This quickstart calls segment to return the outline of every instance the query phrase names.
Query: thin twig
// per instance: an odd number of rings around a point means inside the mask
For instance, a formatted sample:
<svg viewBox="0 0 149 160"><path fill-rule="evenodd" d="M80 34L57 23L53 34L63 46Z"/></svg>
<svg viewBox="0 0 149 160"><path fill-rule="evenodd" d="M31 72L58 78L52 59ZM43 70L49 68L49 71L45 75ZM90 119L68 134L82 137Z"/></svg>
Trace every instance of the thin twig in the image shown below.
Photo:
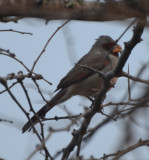
<svg viewBox="0 0 149 160"><path fill-rule="evenodd" d="M23 32L11 29L6 29L4 30L0 30L0 32L14 32L22 34L34 35L31 33L27 32Z"/></svg>
<svg viewBox="0 0 149 160"><path fill-rule="evenodd" d="M69 22L71 21L69 20L66 21L66 22L61 25L61 26L56 29L56 30L48 40L45 45L43 49L39 55L34 62L30 72L32 75L33 69L34 71L35 66L39 60L42 55L45 51L49 43L56 33L65 25Z"/></svg>
<svg viewBox="0 0 149 160"><path fill-rule="evenodd" d="M128 78L127 77L128 81L128 99L130 102L131 98L131 92L130 83L130 79ZM128 75L129 73L129 64L128 66Z"/></svg>
<svg viewBox="0 0 149 160"><path fill-rule="evenodd" d="M10 87L7 87L10 89L18 83L19 82L15 82L13 83L12 83ZM7 91L7 89L6 89L2 91L0 93L1 94Z"/></svg>
<svg viewBox="0 0 149 160"><path fill-rule="evenodd" d="M20 83L20 84L23 89L24 93L25 93L28 103L30 107L30 109L34 114L34 116L35 114L37 118L39 123L40 123L41 129L42 144L43 148L45 148L45 142L44 138L43 125L39 117L36 112L35 112L31 103L31 101L27 91L24 85L22 80L18 82ZM46 150L45 151L46 158L48 154L49 155L50 155L48 151Z"/></svg>
<svg viewBox="0 0 149 160"><path fill-rule="evenodd" d="M7 56L15 60L21 64L28 72L30 71L28 67L21 61L15 57L10 55L11 54L1 53L0 54L1 55Z"/></svg>
<svg viewBox="0 0 149 160"><path fill-rule="evenodd" d="M0 118L0 122L4 122L11 123L12 125L13 121L12 121Z"/></svg>
<svg viewBox="0 0 149 160"><path fill-rule="evenodd" d="M120 76L122 76L130 79L134 81L139 82L146 84L148 84L149 86L149 80L140 79L140 78L132 76L133 75L130 75L127 73L123 71L123 73L122 71Z"/></svg>
<svg viewBox="0 0 149 160"><path fill-rule="evenodd" d="M80 118L84 116L84 115L80 113L81 114L69 116L64 116L62 117L56 116L52 118L43 118L42 122L43 121L52 120L56 120L57 121L63 119L61 120L66 119L71 119Z"/></svg>
<svg viewBox="0 0 149 160"><path fill-rule="evenodd" d="M22 105L21 105L17 99L13 94L8 87L7 82L4 78L0 77L0 82L6 89L10 96L22 111L26 116L30 122L33 128L35 133L42 144L42 140L40 136L36 130L33 123L32 122L29 117L29 116L28 112L26 112ZM44 149L50 158L52 160L53 160L52 156L51 156L46 147L47 146L43 146L44 148Z"/></svg>
<svg viewBox="0 0 149 160"><path fill-rule="evenodd" d="M114 44L105 56L105 60L111 52L117 44L118 42L122 37L128 30L137 20L137 18L135 18L128 26L119 37L117 40L116 39ZM104 60L103 59L103 61L104 61Z"/></svg>
<svg viewBox="0 0 149 160"><path fill-rule="evenodd" d="M140 139L137 143L123 150L119 151L115 154L115 157L111 160L117 160L125 154L139 147L146 146L148 146L149 144L149 140L144 140L144 141Z"/></svg>
<svg viewBox="0 0 149 160"><path fill-rule="evenodd" d="M77 63L76 65L77 65L83 68L88 69L94 72L99 74L99 76L104 77L104 72L103 74L100 70L99 72L98 70L93 68L86 65L82 65Z"/></svg>
<svg viewBox="0 0 149 160"><path fill-rule="evenodd" d="M7 49L0 48L0 52L4 52L8 53L11 57L14 57L17 56L13 53L9 51L11 50Z"/></svg>
<svg viewBox="0 0 149 160"><path fill-rule="evenodd" d="M48 102L44 97L37 82L35 78L34 80L32 77L32 79L36 86L38 90L38 92L41 96L43 100L47 103Z"/></svg>

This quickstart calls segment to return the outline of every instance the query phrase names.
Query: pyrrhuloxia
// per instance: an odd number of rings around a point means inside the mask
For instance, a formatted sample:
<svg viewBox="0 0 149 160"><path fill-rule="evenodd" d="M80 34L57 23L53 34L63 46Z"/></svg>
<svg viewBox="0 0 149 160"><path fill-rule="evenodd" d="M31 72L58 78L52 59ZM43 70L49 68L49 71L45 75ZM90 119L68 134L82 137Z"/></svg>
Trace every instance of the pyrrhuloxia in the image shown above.
<svg viewBox="0 0 149 160"><path fill-rule="evenodd" d="M117 44L106 58L105 57L105 56L111 49L115 43L115 42L111 37L107 36L100 36L99 38L88 53L79 60L78 62L70 72L62 79L57 87L56 91L60 90L54 97L37 112L38 117L42 119L44 118L46 113L50 110L56 105L65 101L73 96L77 95L84 96L88 96L95 97L99 91L103 83L103 81L102 77L100 77L98 73L96 73L93 71L86 68L81 67L80 65L84 65L92 68L98 71L105 73L110 71L113 70L116 65L118 61L118 52L122 51L121 50L121 47ZM29 121L23 126L22 131L23 133L27 130L31 128L31 125ZM34 125L38 122L38 118L34 115L31 119L31 120ZM111 83L116 83L116 78L111 79Z"/></svg>

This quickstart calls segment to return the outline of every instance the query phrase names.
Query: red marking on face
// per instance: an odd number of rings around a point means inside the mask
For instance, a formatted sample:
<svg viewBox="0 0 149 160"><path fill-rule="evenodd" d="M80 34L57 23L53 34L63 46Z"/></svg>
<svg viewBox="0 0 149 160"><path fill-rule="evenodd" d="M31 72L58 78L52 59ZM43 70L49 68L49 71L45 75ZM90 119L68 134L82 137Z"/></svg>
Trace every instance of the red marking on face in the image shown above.
<svg viewBox="0 0 149 160"><path fill-rule="evenodd" d="M103 46L104 49L106 50L110 50L113 46L115 43L114 41L110 43L105 43Z"/></svg>

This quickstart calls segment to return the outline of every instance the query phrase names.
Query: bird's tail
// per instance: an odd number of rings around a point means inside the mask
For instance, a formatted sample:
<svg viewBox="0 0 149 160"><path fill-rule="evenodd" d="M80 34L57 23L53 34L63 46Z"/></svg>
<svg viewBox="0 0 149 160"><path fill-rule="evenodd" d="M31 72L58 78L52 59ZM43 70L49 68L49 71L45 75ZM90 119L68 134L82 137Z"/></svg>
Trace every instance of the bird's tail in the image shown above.
<svg viewBox="0 0 149 160"><path fill-rule="evenodd" d="M34 125L39 122L39 119L43 119L48 111L52 109L55 105L60 103L66 100L65 99L64 97L63 99L65 92L66 94L66 89L59 91L52 99L39 110L36 114L37 115L34 115L31 119L31 122L30 122L29 120L25 125L24 125L22 129L22 133L26 132L28 129L29 131L33 128L32 127L31 123L32 122L33 124Z"/></svg>

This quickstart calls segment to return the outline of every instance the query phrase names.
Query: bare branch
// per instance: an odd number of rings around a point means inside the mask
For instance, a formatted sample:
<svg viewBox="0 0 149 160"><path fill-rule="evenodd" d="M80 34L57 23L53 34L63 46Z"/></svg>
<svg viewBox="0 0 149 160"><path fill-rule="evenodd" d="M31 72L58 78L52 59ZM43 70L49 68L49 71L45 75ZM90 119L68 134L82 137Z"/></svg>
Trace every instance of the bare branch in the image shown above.
<svg viewBox="0 0 149 160"><path fill-rule="evenodd" d="M80 114L77 115L67 116L60 117L56 116L52 118L45 118L41 121L53 120L57 120L56 121L63 119L71 119L80 118L84 116L84 115L80 113Z"/></svg>
<svg viewBox="0 0 149 160"><path fill-rule="evenodd" d="M12 124L14 122L12 121L0 118L0 122L6 122Z"/></svg>
<svg viewBox="0 0 149 160"><path fill-rule="evenodd" d="M111 160L117 160L124 155L129 152L139 147L146 146L148 147L149 143L149 140L144 140L144 141L140 139L137 143L123 150L119 151L116 153L115 152L115 157Z"/></svg>
<svg viewBox="0 0 149 160"><path fill-rule="evenodd" d="M131 51L135 46L139 41L140 43L141 36L143 32L145 24L145 22L142 24L141 20L140 22L139 20L134 31L134 33L132 38L128 43L127 41L127 45L126 45L122 55L121 56L117 66L116 67L113 71L104 75L104 84L99 93L96 99L95 98L95 103L93 104L93 108L89 111L88 111L84 117L84 119L79 129L77 130L76 131L74 135L73 133L73 137L71 141L68 146L64 149L63 154L62 160L68 159L69 155L74 148L75 146L79 144L83 137L86 133L88 126L89 125L92 118L99 110L104 98L106 93L108 90L110 86L110 79L114 77L120 73L121 73L122 69L124 66L131 52Z"/></svg>
<svg viewBox="0 0 149 160"><path fill-rule="evenodd" d="M140 79L140 78L130 75L127 73L123 71L122 73L121 71L121 76L128 78L134 81L143 83L149 85L149 80Z"/></svg>
<svg viewBox="0 0 149 160"><path fill-rule="evenodd" d="M0 30L0 32L13 32L23 34L34 35L31 33L27 32L23 32L11 29L8 29L4 30Z"/></svg>
<svg viewBox="0 0 149 160"><path fill-rule="evenodd" d="M34 130L34 131L36 134L38 138L42 144L44 149L46 153L50 158L52 160L53 160L53 159L46 147L42 142L43 142L40 136L36 130L32 122L29 117L29 114L28 114L20 103L14 95L10 90L7 85L7 82L4 78L0 77L0 82L6 89L10 96L22 111L26 116L30 122ZM26 91L25 92L26 94Z"/></svg>
<svg viewBox="0 0 149 160"><path fill-rule="evenodd" d="M54 36L63 26L67 24L70 20L67 20L66 22L61 25L61 26L56 29L56 30L48 40L45 45L43 49L33 64L32 68L30 73L32 74L33 70L34 70L35 66L40 58L44 52L45 52L46 48L51 40Z"/></svg>

